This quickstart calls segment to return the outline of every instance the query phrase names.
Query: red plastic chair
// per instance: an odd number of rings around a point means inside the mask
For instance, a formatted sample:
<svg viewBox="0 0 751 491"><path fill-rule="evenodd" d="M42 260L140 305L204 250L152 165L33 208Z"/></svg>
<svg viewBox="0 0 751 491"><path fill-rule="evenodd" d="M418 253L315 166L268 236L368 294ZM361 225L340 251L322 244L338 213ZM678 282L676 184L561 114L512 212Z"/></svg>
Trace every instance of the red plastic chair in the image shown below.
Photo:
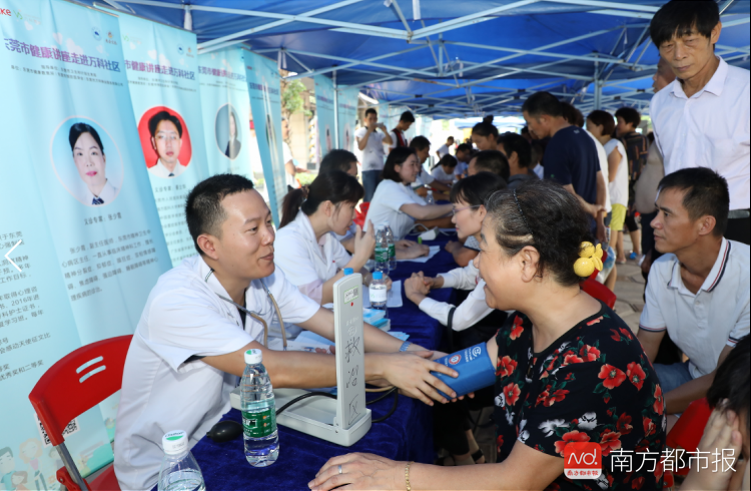
<svg viewBox="0 0 751 491"><path fill-rule="evenodd" d="M594 298L600 300L612 309L614 307L617 297L611 290L604 285L591 278L589 278L579 284L582 290Z"/></svg>
<svg viewBox="0 0 751 491"><path fill-rule="evenodd" d="M57 471L57 479L71 491L119 491L119 487L112 464L90 484L82 478L64 442L63 431L71 420L98 404L121 388L124 365L132 335L127 335L104 340L84 346L72 352L54 364L40 379L29 394L29 398L51 442L57 449L65 466Z"/></svg>
<svg viewBox="0 0 751 491"><path fill-rule="evenodd" d="M706 425L711 415L712 410L707 401L706 397L693 401L683 413L666 437L666 445L674 449L682 449L688 452L695 452L702 437ZM690 469L688 466L680 469L675 469L674 474L681 475L687 475Z"/></svg>
<svg viewBox="0 0 751 491"><path fill-rule="evenodd" d="M358 208L355 213L354 223L364 229L365 222L369 208L370 202L361 202Z"/></svg>

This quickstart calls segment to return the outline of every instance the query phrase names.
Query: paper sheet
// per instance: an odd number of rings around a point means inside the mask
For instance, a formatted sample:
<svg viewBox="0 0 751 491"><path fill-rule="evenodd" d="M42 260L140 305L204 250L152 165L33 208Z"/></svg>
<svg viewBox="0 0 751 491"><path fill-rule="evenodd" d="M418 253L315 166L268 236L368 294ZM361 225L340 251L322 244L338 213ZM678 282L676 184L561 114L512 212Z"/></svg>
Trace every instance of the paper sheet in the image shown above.
<svg viewBox="0 0 751 491"><path fill-rule="evenodd" d="M402 280L396 280L398 281L392 282L392 286L388 293L387 304L387 308L399 308L403 306L402 293ZM364 288L363 304L363 308L371 308L369 297L369 290L366 288Z"/></svg>
<svg viewBox="0 0 751 491"><path fill-rule="evenodd" d="M428 247L430 250L427 256L420 257L412 259L400 259L397 261L401 262L412 261L410 262L426 263L436 255L440 250L440 246L436 245L432 245Z"/></svg>

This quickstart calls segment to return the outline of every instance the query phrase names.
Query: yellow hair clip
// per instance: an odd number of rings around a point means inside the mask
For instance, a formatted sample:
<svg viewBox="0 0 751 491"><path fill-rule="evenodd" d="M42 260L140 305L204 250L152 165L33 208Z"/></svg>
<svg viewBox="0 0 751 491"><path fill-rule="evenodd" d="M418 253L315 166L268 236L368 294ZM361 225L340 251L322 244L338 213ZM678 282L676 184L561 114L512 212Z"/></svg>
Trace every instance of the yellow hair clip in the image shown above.
<svg viewBox="0 0 751 491"><path fill-rule="evenodd" d="M603 253L601 245L599 244L595 247L591 242L583 241L580 247L579 257L574 264L574 270L577 276L585 278L590 276L596 270L601 271L603 267L602 259Z"/></svg>

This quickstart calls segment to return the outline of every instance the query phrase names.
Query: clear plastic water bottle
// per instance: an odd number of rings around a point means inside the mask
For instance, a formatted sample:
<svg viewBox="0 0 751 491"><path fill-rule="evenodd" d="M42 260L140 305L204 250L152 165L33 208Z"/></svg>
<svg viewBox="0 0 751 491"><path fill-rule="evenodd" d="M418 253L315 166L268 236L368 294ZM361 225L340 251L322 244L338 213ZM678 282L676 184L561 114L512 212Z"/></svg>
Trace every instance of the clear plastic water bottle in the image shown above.
<svg viewBox="0 0 751 491"><path fill-rule="evenodd" d="M387 311L387 307L388 293L386 281L382 272L381 271L377 271L372 274L371 281L369 287L369 297L372 309Z"/></svg>
<svg viewBox="0 0 751 491"><path fill-rule="evenodd" d="M396 270L397 264L395 250L395 241L393 233L388 224L383 223L382 227L385 229L387 237L389 254L389 272Z"/></svg>
<svg viewBox="0 0 751 491"><path fill-rule="evenodd" d="M381 271L388 274L389 270L389 262L390 258L388 233L384 224L379 224L376 229L375 240L376 238L375 249L375 271Z"/></svg>
<svg viewBox="0 0 751 491"><path fill-rule="evenodd" d="M200 468L189 450L188 436L185 431L177 430L165 434L162 441L164 454L159 474L158 491L205 491L205 485Z"/></svg>
<svg viewBox="0 0 751 491"><path fill-rule="evenodd" d="M253 467L263 467L271 465L278 459L279 449L278 433L276 424L275 401L272 386L266 370L262 362L262 350L253 349L245 352L244 356L246 365L241 382L241 398L244 446L246 459Z"/></svg>
<svg viewBox="0 0 751 491"><path fill-rule="evenodd" d="M433 191L429 189L427 192L427 195L425 200L428 205L432 205L436 203L435 202L433 195Z"/></svg>

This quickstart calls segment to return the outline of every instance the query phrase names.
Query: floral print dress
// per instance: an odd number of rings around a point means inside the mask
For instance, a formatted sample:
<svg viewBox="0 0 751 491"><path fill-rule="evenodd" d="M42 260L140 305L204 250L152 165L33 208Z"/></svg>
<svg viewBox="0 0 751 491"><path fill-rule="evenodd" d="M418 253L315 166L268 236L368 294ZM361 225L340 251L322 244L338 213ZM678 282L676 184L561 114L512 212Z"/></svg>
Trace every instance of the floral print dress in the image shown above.
<svg viewBox="0 0 751 491"><path fill-rule="evenodd" d="M533 353L532 323L521 313L514 313L497 333L498 357L496 363L495 406L494 419L496 424L499 462L508 457L517 441L549 455L563 457L565 446L570 442L598 442L602 450L602 473L598 479L571 479L562 474L549 486L548 490L585 489L593 490L606 489L649 490L662 489L662 466L659 459L664 447L666 422L663 395L654 370L639 342L628 327L610 308L603 304L600 312L580 322L540 353ZM620 455L631 455L630 466L623 465L629 458L614 459Z"/></svg>

